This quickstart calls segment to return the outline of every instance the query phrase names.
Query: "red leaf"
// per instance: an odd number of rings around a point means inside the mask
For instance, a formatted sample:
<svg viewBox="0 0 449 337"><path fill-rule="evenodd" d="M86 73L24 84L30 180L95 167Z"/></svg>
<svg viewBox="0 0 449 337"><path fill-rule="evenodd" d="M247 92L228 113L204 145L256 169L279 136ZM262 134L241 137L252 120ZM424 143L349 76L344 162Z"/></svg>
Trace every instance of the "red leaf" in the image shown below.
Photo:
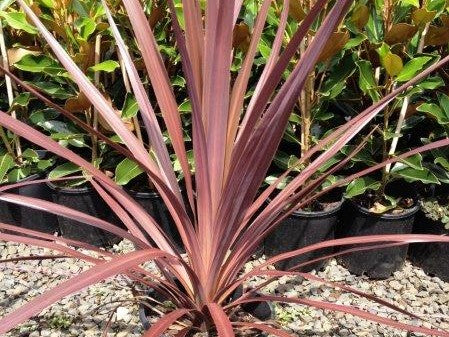
<svg viewBox="0 0 449 337"><path fill-rule="evenodd" d="M238 322L237 322L231 324L235 325L233 326L248 328L253 330L257 330L271 334L280 337L294 337L293 335L289 334L284 331L277 329L271 327L265 324L261 323Z"/></svg>
<svg viewBox="0 0 449 337"><path fill-rule="evenodd" d="M190 312L190 310L184 309L178 309L166 315L161 318L154 324L151 327L143 336L144 337L159 337L168 329L169 329L172 324L177 320L183 316Z"/></svg>
<svg viewBox="0 0 449 337"><path fill-rule="evenodd" d="M215 324L219 337L234 337L235 335L230 321L228 315L224 311L222 307L215 303L208 303L207 307Z"/></svg>
<svg viewBox="0 0 449 337"><path fill-rule="evenodd" d="M372 321L391 326L395 328L407 331L423 333L429 335L445 337L449 336L449 333L440 330L424 328L425 327L419 327L399 322L364 311L354 307L326 302L299 298L292 298L276 296L261 296L256 299L251 299L242 301L243 303L247 303L257 301L269 301L287 303L293 303L306 305L321 309L346 313Z"/></svg>
<svg viewBox="0 0 449 337"><path fill-rule="evenodd" d="M6 333L19 324L24 322L31 317L39 313L48 306L58 301L64 297L80 290L86 287L118 274L126 271L148 260L164 257L169 257L168 254L156 249L145 250L129 253L124 256L114 258L110 261L97 265L86 271L62 283L40 295L18 309L0 319L0 333Z"/></svg>

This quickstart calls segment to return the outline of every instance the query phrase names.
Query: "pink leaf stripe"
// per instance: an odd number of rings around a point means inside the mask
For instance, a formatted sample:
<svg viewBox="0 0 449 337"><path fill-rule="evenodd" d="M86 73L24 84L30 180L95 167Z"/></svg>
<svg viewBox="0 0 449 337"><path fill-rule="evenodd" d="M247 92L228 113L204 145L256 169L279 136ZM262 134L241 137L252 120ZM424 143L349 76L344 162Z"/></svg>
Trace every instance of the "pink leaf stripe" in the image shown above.
<svg viewBox="0 0 449 337"><path fill-rule="evenodd" d="M161 318L154 324L151 327L143 336L144 337L160 337L167 330L179 319L190 312L190 310L184 309L178 309L166 315Z"/></svg>
<svg viewBox="0 0 449 337"><path fill-rule="evenodd" d="M71 120L76 124L85 130L94 135L116 150L120 153L137 161L141 165L130 151L117 143L112 141L106 136L96 130L73 114L53 102L43 95L40 91L41 89L33 87L33 85L25 82L21 80L7 69L2 67L0 64L0 69L7 74L10 78L24 89L32 94L43 102L48 106L56 110Z"/></svg>
<svg viewBox="0 0 449 337"><path fill-rule="evenodd" d="M24 261L43 260L62 259L69 258L69 256L65 255L34 255L36 256L19 257L6 259L0 260L0 263L6 263Z"/></svg>
<svg viewBox="0 0 449 337"><path fill-rule="evenodd" d="M247 87L260 39L266 20L271 3L271 0L264 0L257 17L251 40L250 45L245 57L244 62L240 70L232 90L229 111L227 136L226 159L225 165L227 170L228 170L234 144L234 140L236 135L243 106L244 99ZM226 176L229 172L225 172Z"/></svg>
<svg viewBox="0 0 449 337"><path fill-rule="evenodd" d="M82 222L82 223L102 229L119 236L119 237L126 238L137 244L141 247L148 247L148 244L135 237L124 230L108 222L98 218L96 218L85 213L51 202L31 197L8 193L0 194L0 200L35 209L41 210L65 217Z"/></svg>
<svg viewBox="0 0 449 337"><path fill-rule="evenodd" d="M427 321L419 316L405 310L397 306L370 294L365 293L359 290L345 285L341 283L328 281L316 276L309 273L296 272L288 271L266 270L259 273L256 275L265 276L271 277L266 281L256 287L245 293L242 297L238 299L234 302L225 307L228 308L240 304L244 300L251 297L251 295L277 279L283 276L297 276L302 277L308 280L319 282L327 285L336 289L342 289L346 291L373 301L391 309L413 318L418 319L422 321Z"/></svg>
<svg viewBox="0 0 449 337"><path fill-rule="evenodd" d="M79 248L81 248L95 252L101 256L112 256L112 254L104 250L102 250L95 246L85 243L74 240L68 239L32 230L16 226L0 223L0 229L3 229L9 232L30 236L59 244L63 243L64 247L68 245Z"/></svg>
<svg viewBox="0 0 449 337"><path fill-rule="evenodd" d="M130 0L123 2L128 14L144 60L147 71L151 81L154 92L161 107L161 111L168 130L173 147L181 165L188 188L191 189L191 174L188 163L186 153L183 137L181 120L174 94L166 71L152 31L139 0ZM176 179L172 184L176 187ZM178 190L173 192L180 195Z"/></svg>
<svg viewBox="0 0 449 337"><path fill-rule="evenodd" d="M37 247L46 248L64 253L72 257L84 260L91 263L97 263L102 262L102 260L82 253L69 247L57 243L39 239L27 237L20 235L8 234L0 232L0 240L21 243Z"/></svg>
<svg viewBox="0 0 449 337"><path fill-rule="evenodd" d="M208 303L207 307L215 324L216 328L217 328L218 336L223 337L233 337L235 336L232 325L228 316L224 311L221 306L215 303Z"/></svg>
<svg viewBox="0 0 449 337"><path fill-rule="evenodd" d="M0 223L0 239L48 248L67 256L85 260L94 265L91 269L57 286L0 320L0 335L58 300L92 284L121 273L144 286L153 287L173 300L177 309L161 318L144 336L159 337L181 320L183 327L176 333L180 337L186 336L203 324L217 330L219 337L232 337L235 330L257 330L277 336L291 337L273 325L244 322L231 323L228 315L241 303L264 300L297 303L350 314L405 330L448 337L448 332L414 326L371 314L357 308L307 299L270 296L255 299L250 297L257 287L229 304L228 299L233 290L253 275L266 275L268 279L261 287L284 275L301 276L337 287L412 317L416 316L388 302L347 286L332 283L306 273L265 270L274 263L326 247L349 246L337 254L406 244L412 242L440 242L449 244L449 237L426 235L384 235L340 239L323 242L275 256L251 271L242 273L242 269L259 243L290 213L333 188L418 152L449 145L449 138L431 143L354 174L321 192L315 191L326 177L340 169L363 147L363 142L346 158L317 176L318 170L332 158L401 93L449 61L449 55L432 65L379 101L330 133L302 157L297 164L311 161L287 186L266 204L278 182L291 173L287 171L273 184L257 195L284 133L288 119L309 74L314 68L321 52L351 6L352 0L317 0L284 49L283 38L291 0L283 0L279 23L269 57L247 107L245 99L259 44L270 10L271 0L261 0L249 47L237 78L231 78L233 30L244 0L188 0L168 1L173 33L180 56L192 109L192 144L195 162L194 180L188 164L180 113L173 88L156 40L140 0L127 0L123 2L139 47L157 104L152 105L134 62L107 6L107 1L102 0L113 36L131 84L154 156L150 156L149 149L125 125L111 104L77 66L24 0L17 0L73 80L124 144L114 142L48 99L37 90L6 71L19 85L121 154L136 162L148 176L163 199L185 246L187 259L180 259L172 242L151 215L103 172L81 157L25 123L0 111L0 124L16 134L81 167L84 175L126 226L127 230L69 208L46 201L4 192L23 183L0 188L0 200L33 207L104 229L133 241L140 250L120 257L83 243ZM181 166L191 210L183 201L168 149L173 150ZM294 58L304 38L319 19L312 42L284 81L282 77ZM141 263L154 258L163 276L157 276L139 267ZM68 246L94 250L100 258L93 258ZM172 146L166 147L162 131L168 131ZM34 257L17 257L6 260L12 262ZM156 115L160 110L163 120L161 126Z"/></svg>
<svg viewBox="0 0 449 337"><path fill-rule="evenodd" d="M31 317L39 313L45 308L66 296L74 293L88 286L108 278L127 271L132 268L148 260L171 257L170 255L159 250L153 249L148 249L140 251L126 254L125 256L114 258L110 261L97 265L86 271L66 281L38 296L20 308L4 317L0 321L0 333L5 333L17 325L24 322Z"/></svg>
<svg viewBox="0 0 449 337"><path fill-rule="evenodd" d="M445 337L449 336L449 333L444 331L415 326L408 324L398 322L388 318L366 312L357 308L348 306L331 303L322 301L318 301L301 298L294 298L275 296L261 296L256 299L250 299L242 301L244 303L249 303L257 301L266 301L301 304L321 309L341 312L349 314L379 323L391 326L395 328L407 331L423 333L428 335Z"/></svg>
<svg viewBox="0 0 449 337"><path fill-rule="evenodd" d="M161 174L163 174L171 188L180 201L182 200L174 172L165 143L164 142L162 132L159 125L145 89L140 79L136 68L129 53L125 43L122 38L107 6L104 0L102 1L110 26L124 62L130 81L132 87L142 115L146 129L149 135L151 144L154 148L161 167Z"/></svg>
<svg viewBox="0 0 449 337"><path fill-rule="evenodd" d="M158 171L154 163L150 158L142 145L137 139L126 127L120 118L116 115L114 110L99 91L90 81L86 76L77 66L66 52L29 7L25 3L23 0L17 0L29 18L33 22L54 52L67 71L72 75L72 79L76 82L80 89L89 99L102 116L120 137L129 148L132 149L137 159L147 166L151 168L155 171Z"/></svg>
<svg viewBox="0 0 449 337"><path fill-rule="evenodd" d="M289 334L284 331L271 327L266 324L260 323L239 322L233 322L232 325L238 328L238 327L246 329L254 330L258 330L264 332L280 337L294 337L293 335Z"/></svg>

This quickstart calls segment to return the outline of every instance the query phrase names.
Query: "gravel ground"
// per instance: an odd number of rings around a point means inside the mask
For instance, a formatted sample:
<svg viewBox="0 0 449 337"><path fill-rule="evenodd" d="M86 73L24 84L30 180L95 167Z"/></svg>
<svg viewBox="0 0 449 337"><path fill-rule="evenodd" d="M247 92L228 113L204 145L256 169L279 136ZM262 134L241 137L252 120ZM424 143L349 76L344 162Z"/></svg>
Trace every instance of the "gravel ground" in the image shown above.
<svg viewBox="0 0 449 337"><path fill-rule="evenodd" d="M296 279L282 278L277 283L265 288L265 292L295 296L302 295L311 299L324 300L338 304L352 305L383 316L414 324L421 324L429 328L433 324L443 329L449 330L449 284L435 277L427 276L422 270L407 263L402 271L396 272L391 279L380 281L371 281L364 277L356 277L332 260L324 270L316 274L330 281L339 281L368 293L374 294L426 319L425 323L414 321L370 301L319 283ZM141 336L142 330L137 314L138 307L134 300L127 279L119 276L103 282L62 300L18 328L5 335L5 337L35 337L40 336L59 337L100 337L108 321L112 317L108 336L132 337ZM47 289L88 268L90 264L74 259L28 261L17 263L8 263L0 265L0 317L11 311ZM324 311L300 305L275 304L277 321L288 330L300 336L392 336L423 336L418 334L410 334L363 320L349 315ZM32 248L17 244L8 244L0 241L1 259L30 255L48 255L53 253L48 250ZM117 251L128 251L132 248L129 243L123 242L113 248ZM248 269L253 265L262 262L262 258L247 264ZM251 286L262 281L256 278L248 281Z"/></svg>

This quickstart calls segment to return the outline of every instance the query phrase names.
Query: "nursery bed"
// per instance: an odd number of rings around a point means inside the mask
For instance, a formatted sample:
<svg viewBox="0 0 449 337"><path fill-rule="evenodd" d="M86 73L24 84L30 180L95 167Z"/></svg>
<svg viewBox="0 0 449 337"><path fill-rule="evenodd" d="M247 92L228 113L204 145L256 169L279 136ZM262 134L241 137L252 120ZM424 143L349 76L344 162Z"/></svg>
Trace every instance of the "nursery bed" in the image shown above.
<svg viewBox="0 0 449 337"><path fill-rule="evenodd" d="M62 300L33 319L7 334L5 337L35 337L39 336L60 337L100 337L104 326L113 312L114 314L108 336L134 337L141 336L142 332L137 313L138 307L124 277L117 277L96 285L77 294ZM332 260L323 272L316 273L321 277L333 281L338 281L385 299L429 320L424 326L429 327L431 322L443 329L449 329L449 284L435 277L428 276L420 269L407 262L402 271L396 272L391 279L379 281L371 281L364 277L356 277ZM18 307L27 300L87 268L89 264L73 259L62 259L57 262L50 260L0 264L0 317ZM276 305L277 319L287 329L300 336L396 336L421 336L418 334L409 334L344 314L326 312L299 305ZM371 302L315 282L286 279L282 279L264 290L270 293L282 293L287 296L298 296L302 294L316 300L324 300L339 304L350 304L384 316L415 324L421 324ZM49 250L31 248L23 245L0 242L1 259L11 258L20 255L47 255L52 254ZM133 246L124 241L113 248L117 251L129 251ZM252 286L262 280L254 278L249 281ZM257 264L264 260L262 258L250 264Z"/></svg>

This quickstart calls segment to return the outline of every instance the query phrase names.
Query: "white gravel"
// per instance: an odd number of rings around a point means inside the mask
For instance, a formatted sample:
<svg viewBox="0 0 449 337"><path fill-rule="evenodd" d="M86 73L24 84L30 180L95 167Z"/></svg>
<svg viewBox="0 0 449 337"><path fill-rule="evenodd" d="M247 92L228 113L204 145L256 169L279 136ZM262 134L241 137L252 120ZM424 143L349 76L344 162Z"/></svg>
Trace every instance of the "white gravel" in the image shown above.
<svg viewBox="0 0 449 337"><path fill-rule="evenodd" d="M410 323L430 327L432 323L443 329L449 330L449 284L435 277L428 276L419 268L407 263L402 271L396 272L391 279L380 281L371 281L364 277L356 277L332 260L325 270L316 274L330 281L339 281L387 300L426 319L425 323L414 321L366 299L314 282L283 278L278 282L265 288L265 292L295 296L299 296L346 305L353 305L387 317ZM134 299L127 280L119 275L62 300L18 328L5 335L5 337L36 337L40 336L55 337L99 337L111 316L112 320L108 336L132 337L141 336L142 332L137 313L138 307ZM87 263L74 259L26 261L18 263L7 263L0 265L0 317L11 311L37 295L89 267ZM321 337L336 336L399 336L422 336L418 334L410 334L344 314L319 310L299 305L276 304L277 321L287 330L301 336L317 336ZM48 255L53 253L49 250L33 248L23 245L0 242L0 251L1 259L30 255ZM129 243L123 242L114 249L121 251L128 251L132 248ZM254 264L260 263L263 259L258 259L247 265L248 270ZM253 279L248 282L252 285L259 283L261 279Z"/></svg>

